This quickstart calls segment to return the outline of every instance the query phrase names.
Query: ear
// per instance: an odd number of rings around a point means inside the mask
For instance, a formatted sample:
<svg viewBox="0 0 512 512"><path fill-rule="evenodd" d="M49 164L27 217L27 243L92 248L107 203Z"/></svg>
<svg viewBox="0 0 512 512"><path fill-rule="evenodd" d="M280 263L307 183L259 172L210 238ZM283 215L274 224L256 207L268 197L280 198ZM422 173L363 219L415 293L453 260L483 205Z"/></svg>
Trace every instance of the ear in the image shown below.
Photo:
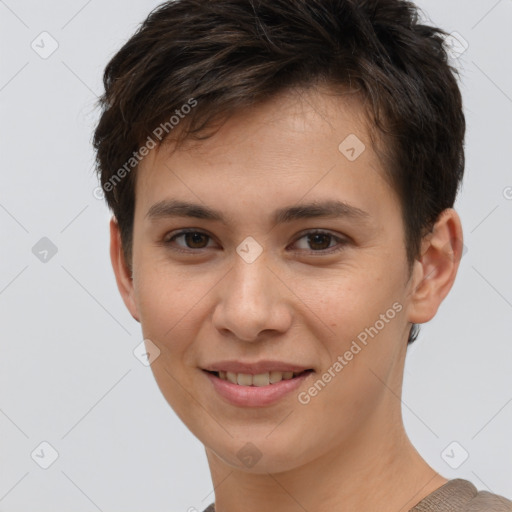
<svg viewBox="0 0 512 512"><path fill-rule="evenodd" d="M451 289L455 279L463 253L463 233L459 216L454 209L450 208L443 211L439 216L431 232L423 238L420 258L414 262L413 277L411 281L410 300L408 311L408 321L419 324L427 322L435 316L440 305Z"/></svg>
<svg viewBox="0 0 512 512"><path fill-rule="evenodd" d="M119 291L125 304L132 316L136 321L140 322L139 316L135 299L132 275L130 270L125 260L122 248L121 237L118 223L113 216L110 222L110 257Z"/></svg>

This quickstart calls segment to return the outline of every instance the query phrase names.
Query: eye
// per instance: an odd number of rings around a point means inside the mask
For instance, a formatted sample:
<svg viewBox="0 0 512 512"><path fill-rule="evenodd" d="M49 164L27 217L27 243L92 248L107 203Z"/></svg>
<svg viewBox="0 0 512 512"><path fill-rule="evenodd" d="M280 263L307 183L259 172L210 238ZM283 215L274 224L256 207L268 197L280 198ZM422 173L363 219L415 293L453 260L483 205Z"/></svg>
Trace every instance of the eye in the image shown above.
<svg viewBox="0 0 512 512"><path fill-rule="evenodd" d="M348 241L331 233L318 230L314 230L303 234L293 245L297 245L302 240L306 241L301 243L304 245L300 249L312 254L331 254L343 250ZM197 250L206 249L211 236L201 231L190 229L188 230L182 230L171 236L164 239L163 243L174 251L191 253ZM178 239L182 239L186 246L181 245L176 248L175 244ZM297 253L303 251L293 251Z"/></svg>
<svg viewBox="0 0 512 512"><path fill-rule="evenodd" d="M307 245L314 250L308 250L307 247L301 247L311 254L331 254L343 250L348 241L331 233L319 230L315 230L306 233L295 242L296 245L301 240L305 239L306 241L302 246ZM338 242L337 244L331 245L331 242Z"/></svg>
<svg viewBox="0 0 512 512"><path fill-rule="evenodd" d="M194 252L193 249L202 249L206 248L207 242L211 237L205 233L195 230L189 229L191 230L183 230L177 233L170 237L171 238L166 237L163 242L166 246L170 246L174 250L181 252ZM183 237L185 244L185 249L176 248L171 244L176 240Z"/></svg>

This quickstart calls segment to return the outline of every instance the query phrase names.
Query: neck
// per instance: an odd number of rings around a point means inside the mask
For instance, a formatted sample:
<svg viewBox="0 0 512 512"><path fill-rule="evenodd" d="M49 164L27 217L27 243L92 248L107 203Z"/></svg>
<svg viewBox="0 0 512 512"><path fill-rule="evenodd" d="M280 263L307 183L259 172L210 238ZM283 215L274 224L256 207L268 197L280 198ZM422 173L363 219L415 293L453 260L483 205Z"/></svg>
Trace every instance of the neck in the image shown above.
<svg viewBox="0 0 512 512"><path fill-rule="evenodd" d="M328 510L335 512L358 510L378 510L382 512L406 512L434 490L448 481L428 466L409 441L401 422L392 421L388 414L389 423L384 429L381 421L366 426L345 442L341 442L328 452L295 468L279 473L256 473L229 466L210 449L206 450L215 491L215 512L258 512L277 509L281 512L318 512Z"/></svg>

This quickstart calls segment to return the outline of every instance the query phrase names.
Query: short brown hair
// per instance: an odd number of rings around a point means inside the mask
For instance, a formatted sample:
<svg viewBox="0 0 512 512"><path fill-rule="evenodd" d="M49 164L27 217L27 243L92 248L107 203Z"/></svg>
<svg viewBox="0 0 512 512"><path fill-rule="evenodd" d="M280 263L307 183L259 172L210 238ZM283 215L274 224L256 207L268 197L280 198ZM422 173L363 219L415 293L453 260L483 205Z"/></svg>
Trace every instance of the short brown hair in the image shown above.
<svg viewBox="0 0 512 512"><path fill-rule="evenodd" d="M464 172L465 119L455 69L449 64L444 41L447 32L419 22L419 9L411 1L395 0L176 0L163 3L151 12L135 33L108 63L103 76L105 91L100 99L101 117L95 131L93 143L97 154L97 169L106 200L119 224L125 258L131 265L135 195L135 175L140 151L159 127L166 127L164 141L174 124L170 117L179 118L178 142L187 138L205 139L204 130L233 113L291 88L308 88L323 81L337 91L356 90L365 101L370 126L377 126L389 152L385 168L386 174L400 198L404 221L407 256L410 268L419 253L422 237L430 230L442 211L453 206ZM418 336L414 324L409 336L409 343Z"/></svg>

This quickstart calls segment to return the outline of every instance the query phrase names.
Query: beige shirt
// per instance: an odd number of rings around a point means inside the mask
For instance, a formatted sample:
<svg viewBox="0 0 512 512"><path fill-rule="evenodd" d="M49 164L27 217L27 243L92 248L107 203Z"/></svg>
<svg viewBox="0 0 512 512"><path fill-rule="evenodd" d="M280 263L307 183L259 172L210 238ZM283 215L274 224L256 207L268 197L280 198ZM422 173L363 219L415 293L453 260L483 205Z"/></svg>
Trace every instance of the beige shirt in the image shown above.
<svg viewBox="0 0 512 512"><path fill-rule="evenodd" d="M430 494L413 507L409 512L512 512L512 501L498 495L485 491L478 491L474 485L468 481L460 479L455 479L449 481L445 484ZM216 512L213 503L204 510L204 512Z"/></svg>

